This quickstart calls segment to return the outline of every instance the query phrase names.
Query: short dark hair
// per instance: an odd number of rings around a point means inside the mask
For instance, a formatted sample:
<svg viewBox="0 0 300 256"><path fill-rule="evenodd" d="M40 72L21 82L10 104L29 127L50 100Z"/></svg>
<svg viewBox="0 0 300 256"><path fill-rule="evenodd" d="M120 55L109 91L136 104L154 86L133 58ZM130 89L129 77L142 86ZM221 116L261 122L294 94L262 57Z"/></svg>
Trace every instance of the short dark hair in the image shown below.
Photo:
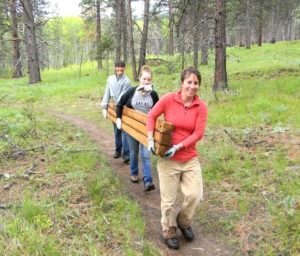
<svg viewBox="0 0 300 256"><path fill-rule="evenodd" d="M115 64L115 67L125 67L125 62L120 60L121 61L117 61Z"/></svg>

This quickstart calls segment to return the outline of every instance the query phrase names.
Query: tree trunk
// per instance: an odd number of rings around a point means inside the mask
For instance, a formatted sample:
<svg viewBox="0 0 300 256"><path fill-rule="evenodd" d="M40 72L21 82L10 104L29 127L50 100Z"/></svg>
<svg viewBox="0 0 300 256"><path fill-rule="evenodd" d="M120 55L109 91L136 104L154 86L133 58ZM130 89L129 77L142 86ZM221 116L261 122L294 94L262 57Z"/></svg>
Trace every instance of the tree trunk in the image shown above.
<svg viewBox="0 0 300 256"><path fill-rule="evenodd" d="M258 23L258 43L257 41L258 46L262 46L262 34L263 18L263 6L264 0L259 0L259 8L258 6L259 10Z"/></svg>
<svg viewBox="0 0 300 256"><path fill-rule="evenodd" d="M199 41L198 34L196 33L194 33L193 38L193 64L195 68L198 68L198 57L199 59L198 55L199 56L198 52L199 46Z"/></svg>
<svg viewBox="0 0 300 256"><path fill-rule="evenodd" d="M188 37L192 32L186 28L190 26L187 20L188 20L188 18L186 14L186 7L183 7L184 13L182 13L179 24L181 25L179 26L178 26L180 30L177 33L180 44L179 45L180 49L181 61L181 69L184 69L186 64L186 53L188 52L188 48L189 46L187 41L191 41Z"/></svg>
<svg viewBox="0 0 300 256"><path fill-rule="evenodd" d="M246 49L250 49L251 47L251 43L250 26L250 5L249 0L247 0L246 3Z"/></svg>
<svg viewBox="0 0 300 256"><path fill-rule="evenodd" d="M243 29L241 25L238 30L239 45L239 47L244 47L245 45L243 39Z"/></svg>
<svg viewBox="0 0 300 256"><path fill-rule="evenodd" d="M168 2L169 12L169 26L168 24L169 30L169 42L168 51L169 55L173 56L174 54L174 21L173 4L173 0L169 0Z"/></svg>
<svg viewBox="0 0 300 256"><path fill-rule="evenodd" d="M122 39L123 57L124 61L127 62L128 58L127 46L128 42L128 38L126 14L126 10L125 1L122 1L121 11L122 25L122 35L123 35Z"/></svg>
<svg viewBox="0 0 300 256"><path fill-rule="evenodd" d="M276 0L272 7L272 27L271 34L272 32L270 43L275 43L277 40L278 21L279 17L278 12L279 14L279 4L277 0Z"/></svg>
<svg viewBox="0 0 300 256"><path fill-rule="evenodd" d="M128 0L128 27L130 43L131 55L132 73L134 80L138 81L138 76L136 70L136 61L135 56L134 39L133 34L132 19L131 2L131 0Z"/></svg>
<svg viewBox="0 0 300 256"><path fill-rule="evenodd" d="M182 48L181 53L181 69L184 69L185 65L185 53L186 49L185 48L185 44L183 43L183 39L182 41L181 50Z"/></svg>
<svg viewBox="0 0 300 256"><path fill-rule="evenodd" d="M98 48L101 43L101 23L100 6L100 0L97 0L96 2L96 6L97 26L96 30L97 36L97 48L95 49L99 49ZM99 70L102 69L102 57L100 52L97 56L97 66Z"/></svg>
<svg viewBox="0 0 300 256"><path fill-rule="evenodd" d="M208 10L208 4L209 0L205 0L204 3L204 10L203 15L204 21L203 19L202 34L202 39L201 55L201 65L207 65L208 63L208 49L210 41L209 39L208 22L208 15L209 17Z"/></svg>
<svg viewBox="0 0 300 256"><path fill-rule="evenodd" d="M142 35L140 52L139 65L138 73L139 73L142 66L145 65L146 59L146 48L148 36L149 14L150 16L149 8L150 10L150 0L145 0L144 3L144 17L143 30Z"/></svg>
<svg viewBox="0 0 300 256"><path fill-rule="evenodd" d="M192 10L193 18L192 17L193 23L193 30L192 28L193 34L193 58L194 56L193 64L195 68L198 68L198 60L199 42L199 34L198 29L202 27L200 25L200 20L199 22L201 15L199 18L200 8L200 1L197 0L193 2L193 6Z"/></svg>
<svg viewBox="0 0 300 256"><path fill-rule="evenodd" d="M228 88L227 76L226 65L226 45L225 41L226 35L225 36L226 20L226 0L216 0L216 6L215 29L215 72L213 90L215 92L219 90L226 89Z"/></svg>
<svg viewBox="0 0 300 256"><path fill-rule="evenodd" d="M34 20L32 4L30 0L21 0L21 1L23 8L23 14L25 29L25 40L28 62L29 84L33 84L37 83L41 81L40 70L39 65L38 52L36 40L35 29L35 24Z"/></svg>
<svg viewBox="0 0 300 256"><path fill-rule="evenodd" d="M10 0L11 23L12 36L13 52L13 78L18 78L22 77L21 64L20 45L20 40L18 37L17 25L16 8L16 4L15 0Z"/></svg>
<svg viewBox="0 0 300 256"><path fill-rule="evenodd" d="M116 39L115 44L116 42L116 61L119 61L121 58L121 49L122 31L121 20L122 16L121 11L122 1L124 0L115 0L116 6Z"/></svg>

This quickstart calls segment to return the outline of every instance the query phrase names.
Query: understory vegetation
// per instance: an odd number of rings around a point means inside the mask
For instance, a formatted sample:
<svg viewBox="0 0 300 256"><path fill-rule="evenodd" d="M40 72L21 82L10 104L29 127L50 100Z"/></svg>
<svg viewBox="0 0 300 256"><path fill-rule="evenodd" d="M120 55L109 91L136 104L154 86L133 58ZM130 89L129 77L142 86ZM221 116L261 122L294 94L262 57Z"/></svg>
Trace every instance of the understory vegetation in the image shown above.
<svg viewBox="0 0 300 256"><path fill-rule="evenodd" d="M113 63L98 72L95 63L86 63L82 67L72 66L59 70L43 70L41 83L29 86L26 77L19 79L0 79L0 88L0 255L161 255L153 243L144 241L145 225L138 203L132 200L125 192L122 180L115 176L107 161L87 134L55 116L59 112L69 113L88 120L99 128L112 133L111 123L103 119L99 106L105 88L107 75L113 73ZM300 143L300 86L300 41L292 41L266 45L248 50L236 47L227 49L227 69L229 81L228 90L214 94L211 89L213 84L214 56L210 54L209 66L199 66L203 79L199 95L209 106L209 117L204 139L197 144L204 180L205 199L200 205L194 220L201 223L201 234L210 233L234 247L233 255L296 255L300 253L300 187L299 183ZM179 90L180 63L178 55L167 59L162 56L154 56L152 62L150 56L147 64L153 68L155 89L161 96L167 92ZM131 78L131 66L127 65L126 74ZM153 165L155 173L157 157L153 157ZM192 63L192 57L187 56L186 63Z"/></svg>

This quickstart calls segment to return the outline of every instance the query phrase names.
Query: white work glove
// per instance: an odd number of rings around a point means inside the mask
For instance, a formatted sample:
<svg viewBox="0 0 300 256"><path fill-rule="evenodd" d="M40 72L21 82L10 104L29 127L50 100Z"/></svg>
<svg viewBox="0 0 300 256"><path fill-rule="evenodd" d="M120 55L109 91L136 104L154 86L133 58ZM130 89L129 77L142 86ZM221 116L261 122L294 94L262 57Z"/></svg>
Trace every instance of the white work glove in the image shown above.
<svg viewBox="0 0 300 256"><path fill-rule="evenodd" d="M152 89L152 85L145 85L143 89L144 89L145 92L150 92L154 89Z"/></svg>
<svg viewBox="0 0 300 256"><path fill-rule="evenodd" d="M147 92L151 92L153 90L153 86L151 85L146 85L142 87L141 85L137 90L140 91Z"/></svg>
<svg viewBox="0 0 300 256"><path fill-rule="evenodd" d="M155 151L156 151L155 147L154 138L148 138L148 151L155 155Z"/></svg>
<svg viewBox="0 0 300 256"><path fill-rule="evenodd" d="M121 118L117 118L116 121L116 125L119 130L121 130L122 126L122 123Z"/></svg>
<svg viewBox="0 0 300 256"><path fill-rule="evenodd" d="M107 109L102 109L103 117L106 118L107 118Z"/></svg>
<svg viewBox="0 0 300 256"><path fill-rule="evenodd" d="M179 149L180 148L176 145L173 146L166 151L163 157L164 159L168 159L174 156L175 154Z"/></svg>

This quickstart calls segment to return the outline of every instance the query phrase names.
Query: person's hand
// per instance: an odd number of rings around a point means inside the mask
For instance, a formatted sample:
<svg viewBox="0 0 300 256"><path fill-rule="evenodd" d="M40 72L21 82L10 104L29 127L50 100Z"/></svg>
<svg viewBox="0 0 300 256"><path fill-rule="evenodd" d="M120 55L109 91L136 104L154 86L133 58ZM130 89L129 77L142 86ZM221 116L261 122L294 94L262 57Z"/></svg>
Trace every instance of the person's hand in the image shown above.
<svg viewBox="0 0 300 256"><path fill-rule="evenodd" d="M155 155L155 151L156 151L155 147L154 138L148 138L148 151L153 152L151 153Z"/></svg>
<svg viewBox="0 0 300 256"><path fill-rule="evenodd" d="M153 90L153 86L151 85L144 85L146 86L142 86L137 89L139 91L147 92L151 92Z"/></svg>
<svg viewBox="0 0 300 256"><path fill-rule="evenodd" d="M152 85L145 85L143 89L144 89L145 92L150 92L154 89L152 89Z"/></svg>
<svg viewBox="0 0 300 256"><path fill-rule="evenodd" d="M179 149L180 148L176 145L173 146L166 151L163 157L164 159L168 159L174 156L175 154Z"/></svg>
<svg viewBox="0 0 300 256"><path fill-rule="evenodd" d="M107 109L102 109L102 113L104 118L107 118Z"/></svg>
<svg viewBox="0 0 300 256"><path fill-rule="evenodd" d="M122 123L121 118L117 118L116 121L116 125L119 130L121 130L122 126Z"/></svg>

